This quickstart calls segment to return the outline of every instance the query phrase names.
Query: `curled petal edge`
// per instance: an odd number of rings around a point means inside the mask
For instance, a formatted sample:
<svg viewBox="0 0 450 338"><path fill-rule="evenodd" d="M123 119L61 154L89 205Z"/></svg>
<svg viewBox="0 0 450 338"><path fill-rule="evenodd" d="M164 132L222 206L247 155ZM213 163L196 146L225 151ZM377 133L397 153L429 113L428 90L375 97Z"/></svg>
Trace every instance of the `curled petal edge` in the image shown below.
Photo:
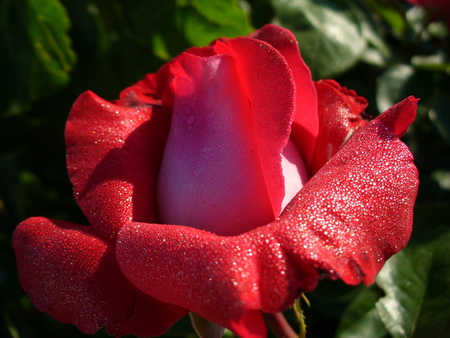
<svg viewBox="0 0 450 338"><path fill-rule="evenodd" d="M96 231L105 238L114 240L120 227L131 220L137 221L152 222L156 220L156 206L155 197L156 181L170 124L170 115L161 113L158 108L145 105L133 108L121 106L106 101L89 91L82 94L73 105L66 126L65 134L67 151L67 167L70 179L74 187L74 193L76 201ZM133 87L129 87L127 96L131 95ZM118 103L126 103L125 99Z"/></svg>
<svg viewBox="0 0 450 338"><path fill-rule="evenodd" d="M320 131L315 146L313 158L310 167L311 174L314 175L345 143L351 137L355 130L359 129L366 124L368 116L363 113L368 104L364 98L357 96L355 92L339 85L338 83L332 80L320 80L314 83L318 94L318 105L319 125Z"/></svg>

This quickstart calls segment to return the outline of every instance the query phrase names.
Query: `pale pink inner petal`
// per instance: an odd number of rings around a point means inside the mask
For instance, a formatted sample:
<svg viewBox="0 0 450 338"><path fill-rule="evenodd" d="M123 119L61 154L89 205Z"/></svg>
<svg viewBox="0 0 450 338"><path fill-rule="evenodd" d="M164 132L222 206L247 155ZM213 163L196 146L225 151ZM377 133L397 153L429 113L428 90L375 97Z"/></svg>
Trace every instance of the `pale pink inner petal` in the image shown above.
<svg viewBox="0 0 450 338"><path fill-rule="evenodd" d="M172 83L174 96L172 124L166 147L159 177L157 194L159 215L162 223L184 225L210 231L220 235L235 235L265 224L273 220L278 215L274 215L261 166L259 151L255 138L252 111L244 89L237 75L233 59L225 54L205 58L184 54L171 66L175 77Z"/></svg>
<svg viewBox="0 0 450 338"><path fill-rule="evenodd" d="M285 181L285 195L282 204L282 210L300 190L306 183L309 179L307 169L305 164L299 152L299 151L291 140L289 140L286 146L283 150L282 157L282 166L283 174Z"/></svg>

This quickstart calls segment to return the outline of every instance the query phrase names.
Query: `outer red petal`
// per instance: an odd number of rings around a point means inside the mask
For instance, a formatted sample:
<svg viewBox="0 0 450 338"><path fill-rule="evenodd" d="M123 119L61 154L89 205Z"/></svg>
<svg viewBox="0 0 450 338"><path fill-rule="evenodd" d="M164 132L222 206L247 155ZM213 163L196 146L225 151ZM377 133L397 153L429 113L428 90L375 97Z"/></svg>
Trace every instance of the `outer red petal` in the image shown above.
<svg viewBox="0 0 450 338"><path fill-rule="evenodd" d="M223 237L189 227L135 223L129 223L122 228L118 238L117 259L126 276L141 290L161 300L188 308L208 319L232 330L242 337L264 337L265 333L261 319L257 311L276 312L286 309L302 291L311 291L322 274L341 279L350 284L371 283L386 260L405 246L411 231L413 206L417 191L417 172L408 149L384 123L383 118L378 118L356 132L346 144L305 186L286 208L278 220L247 233L233 237ZM411 123L410 103L402 103L403 109L394 109L394 115L405 112ZM392 116L387 115L387 121L399 121Z"/></svg>
<svg viewBox="0 0 450 338"><path fill-rule="evenodd" d="M409 126L416 116L418 100L411 96L398 103L376 118L381 121L396 135L400 138L405 134Z"/></svg>
<svg viewBox="0 0 450 338"><path fill-rule="evenodd" d="M272 46L260 40L240 37L223 42L217 41L213 47L218 54L230 55L235 60L237 73L248 98L254 117L254 124L253 128L258 148L262 171L264 175L267 188L275 217L281 212L281 205L284 195L284 185L281 164L281 152L288 142L291 131L291 124L295 115L295 101L296 97L295 84L292 72L284 57Z"/></svg>
<svg viewBox="0 0 450 338"><path fill-rule="evenodd" d="M151 105L160 104L156 98L157 77L156 74L149 73L141 80L134 85L127 88L123 90L120 94L120 100L113 102L117 105L129 107L135 107L142 106L150 104Z"/></svg>
<svg viewBox="0 0 450 338"><path fill-rule="evenodd" d="M162 334L182 316L186 314L187 310L159 301L137 290L123 275L116 262L114 245L98 236L90 226L83 226L70 223L42 218L30 218L19 225L15 231L13 239L21 284L37 308L50 314L60 321L75 324L83 332L92 334L105 325L109 333L118 336L132 333L138 336L152 336Z"/></svg>
<svg viewBox="0 0 450 338"><path fill-rule="evenodd" d="M317 107L318 97L311 76L311 72L301 57L298 44L296 38L289 30L272 24L268 24L251 34L249 37L265 41L278 50L285 58L293 74L296 88L296 112L293 124L291 137L300 151L307 165L311 162L316 141L317 136L319 132L319 123Z"/></svg>
<svg viewBox="0 0 450 338"><path fill-rule="evenodd" d="M332 80L321 80L314 83L317 90L318 100L320 126L320 130L315 149L312 163L310 164L311 173L314 174L336 153L358 128L364 126L367 122L365 119L364 110L368 104L366 99L357 96L355 92L339 85L339 84Z"/></svg>
<svg viewBox="0 0 450 338"><path fill-rule="evenodd" d="M407 147L397 137L395 133L399 125L389 124L392 120L404 125L409 124L413 121L417 107L417 100L410 98L398 104L396 109L384 116L382 115L355 132L353 136L337 154L315 175L286 208L279 220L288 227L283 234L286 245L290 243L292 236L296 236L300 229L305 240L310 239L305 251L294 252L298 259L305 258L315 262L317 268L343 280L349 284L356 284L364 280L366 284L372 283L376 275L388 258L403 248L409 239L412 228L413 208L418 186L417 171L413 163L413 158ZM295 228L298 223L308 225Z"/></svg>
<svg viewBox="0 0 450 338"><path fill-rule="evenodd" d="M206 47L192 47L186 50L185 52L191 54L203 57L212 56L217 54L212 46L208 46Z"/></svg>
<svg viewBox="0 0 450 338"><path fill-rule="evenodd" d="M112 240L122 225L130 220L145 221L155 221L155 192L156 180L170 123L170 116L162 113L156 108L146 105L130 108L116 105L103 100L91 92L85 92L74 103L66 125L67 165L70 178L74 186L75 198L85 214L98 233ZM140 97L129 94L119 104L129 104Z"/></svg>
<svg viewBox="0 0 450 338"><path fill-rule="evenodd" d="M256 310L261 308L259 296L259 253L252 242L240 237L223 237L190 227L140 223L129 223L122 228L118 238L120 243L117 248L117 259L126 276L142 291L174 304L179 304L220 325L234 330L241 337L265 337L266 330L261 314ZM271 280L276 288L277 281Z"/></svg>

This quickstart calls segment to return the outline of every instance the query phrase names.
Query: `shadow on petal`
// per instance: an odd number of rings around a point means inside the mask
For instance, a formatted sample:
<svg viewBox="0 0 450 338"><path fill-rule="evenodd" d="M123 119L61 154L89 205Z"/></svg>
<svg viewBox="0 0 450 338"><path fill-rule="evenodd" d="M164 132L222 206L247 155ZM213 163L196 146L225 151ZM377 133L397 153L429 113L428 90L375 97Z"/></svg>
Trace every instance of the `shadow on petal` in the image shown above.
<svg viewBox="0 0 450 338"><path fill-rule="evenodd" d="M74 186L75 197L82 210L98 233L113 241L118 231L123 224L132 220L152 222L156 220L155 190L156 180L170 124L170 116L165 115L160 109L144 106L136 108L120 107L103 100L91 92L85 92L74 104L66 127L67 165L70 178Z"/></svg>

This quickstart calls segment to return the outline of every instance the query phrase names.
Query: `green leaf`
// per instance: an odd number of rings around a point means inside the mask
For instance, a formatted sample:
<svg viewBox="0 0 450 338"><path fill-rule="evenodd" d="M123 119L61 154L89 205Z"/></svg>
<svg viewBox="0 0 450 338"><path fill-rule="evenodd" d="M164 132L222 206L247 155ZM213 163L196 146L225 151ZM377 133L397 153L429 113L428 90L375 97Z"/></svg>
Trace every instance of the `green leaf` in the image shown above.
<svg viewBox="0 0 450 338"><path fill-rule="evenodd" d="M417 69L405 64L397 64L389 68L378 78L377 99L377 105L380 112L384 111L410 95L413 95L421 100L419 104L419 114L426 115L431 106L435 90L436 80L432 72ZM423 86L426 82L427 86Z"/></svg>
<svg viewBox="0 0 450 338"><path fill-rule="evenodd" d="M419 55L415 55L411 60L412 65L417 68L421 69L441 72L446 73L450 73L450 62L445 62L446 56L442 54L435 54L433 55L425 56Z"/></svg>
<svg viewBox="0 0 450 338"><path fill-rule="evenodd" d="M237 4L235 0L192 0L191 5L194 10L185 13L185 30L188 41L195 45L203 46L208 44L219 37L223 36L228 37L234 37L248 35L254 30L249 23L248 15Z"/></svg>
<svg viewBox="0 0 450 338"><path fill-rule="evenodd" d="M448 90L450 82L449 77L443 74L446 68L450 69L448 64L442 63L442 57L436 53L436 55L425 57L414 57L412 60L415 67L403 64L394 65L383 73L378 79L377 100L378 107L380 111L384 111L407 96L412 95L420 99L418 112L423 117L430 118L444 140L450 144L450 91Z"/></svg>
<svg viewBox="0 0 450 338"><path fill-rule="evenodd" d="M32 68L31 85L31 97L34 99L42 96L68 82L69 78L69 73L74 65L76 60L76 56L71 47L71 41L67 33L70 27L70 23L64 8L58 0L28 0L27 13L27 29L36 57L39 62Z"/></svg>
<svg viewBox="0 0 450 338"><path fill-rule="evenodd" d="M380 291L373 287L365 289L350 303L342 317L336 333L336 338L384 338L387 334L387 330L381 320L375 307L377 300L381 297Z"/></svg>
<svg viewBox="0 0 450 338"><path fill-rule="evenodd" d="M70 23L64 8L58 0L18 0L0 8L8 13L2 13L2 27L0 39L0 48L4 54L0 66L3 70L1 88L5 96L0 99L0 109L9 111L10 113L19 112L24 109L34 100L52 94L69 81L69 75L76 61L76 56L71 46L71 41L68 35Z"/></svg>
<svg viewBox="0 0 450 338"><path fill-rule="evenodd" d="M392 67L385 71L380 77L378 81L377 100L377 104L380 111L381 112L385 111L399 101L400 98L404 97L405 93L404 89L406 85L410 80L414 74L414 70L411 66L403 64L399 64Z"/></svg>
<svg viewBox="0 0 450 338"><path fill-rule="evenodd" d="M353 1L337 0L272 0L276 15L275 23L290 29L298 39L302 55L313 73L314 78L324 78L334 76L347 70L357 63L365 50L367 42L363 32L357 7Z"/></svg>
<svg viewBox="0 0 450 338"><path fill-rule="evenodd" d="M426 25L429 20L428 14L426 10L421 6L412 6L406 13L406 17L405 15L408 30L410 30L409 34L413 34L408 38L417 40L425 29Z"/></svg>
<svg viewBox="0 0 450 338"><path fill-rule="evenodd" d="M424 243L408 247L390 259L379 274L376 280L377 284L385 291L386 295L377 302L376 307L381 319L390 333L395 338L416 338L423 337L446 338L450 329L450 278L450 230L447 231Z"/></svg>
<svg viewBox="0 0 450 338"><path fill-rule="evenodd" d="M406 21L404 16L398 8L395 8L395 4L389 1L367 0L363 0L371 9L380 15L389 25L396 36L399 37L403 36L406 28Z"/></svg>
<svg viewBox="0 0 450 338"><path fill-rule="evenodd" d="M430 35L439 39L444 39L448 37L450 32L448 27L445 22L441 21L436 21L434 22L430 22L428 25L427 30L430 34Z"/></svg>
<svg viewBox="0 0 450 338"><path fill-rule="evenodd" d="M382 68L385 64L387 59L391 57L391 52L380 33L382 31L380 23L375 20L371 11L356 0L353 5L354 11L359 18L359 21L361 25L363 35L366 40L368 45L361 58L365 62Z"/></svg>
<svg viewBox="0 0 450 338"><path fill-rule="evenodd" d="M187 48L193 46L205 46L220 37L235 37L249 34L253 29L249 22L248 16L235 0L168 0L163 2L157 1L138 1L134 0L122 3L133 34L144 44L150 45L156 55L166 61L182 52Z"/></svg>
<svg viewBox="0 0 450 338"><path fill-rule="evenodd" d="M118 10L124 14L126 24L129 28L130 34L134 39L144 46L148 46L153 52L158 57L165 61L178 54L190 46L183 33L180 27L181 26L180 11L175 0L167 0L162 2L150 1L129 0L121 2L121 6ZM119 27L118 31L124 31Z"/></svg>
<svg viewBox="0 0 450 338"><path fill-rule="evenodd" d="M438 170L432 172L430 176L431 176L432 180L433 180L438 183L441 190L450 190L450 171Z"/></svg>

